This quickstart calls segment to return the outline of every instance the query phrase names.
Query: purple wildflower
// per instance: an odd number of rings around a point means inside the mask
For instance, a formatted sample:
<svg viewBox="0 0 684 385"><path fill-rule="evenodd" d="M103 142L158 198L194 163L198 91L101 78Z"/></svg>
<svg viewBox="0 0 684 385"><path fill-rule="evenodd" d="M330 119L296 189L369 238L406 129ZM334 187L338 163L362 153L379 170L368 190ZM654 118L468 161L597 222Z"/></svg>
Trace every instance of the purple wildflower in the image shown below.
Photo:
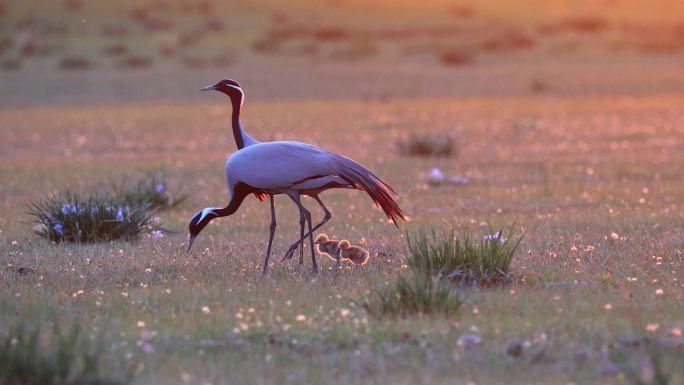
<svg viewBox="0 0 684 385"><path fill-rule="evenodd" d="M123 210L120 208L119 207L116 213L116 221L121 222L125 221L124 220L124 217Z"/></svg>
<svg viewBox="0 0 684 385"><path fill-rule="evenodd" d="M70 203L62 205L61 210L60 210L62 214L66 215L70 213L76 213L78 212L78 208L73 204Z"/></svg>

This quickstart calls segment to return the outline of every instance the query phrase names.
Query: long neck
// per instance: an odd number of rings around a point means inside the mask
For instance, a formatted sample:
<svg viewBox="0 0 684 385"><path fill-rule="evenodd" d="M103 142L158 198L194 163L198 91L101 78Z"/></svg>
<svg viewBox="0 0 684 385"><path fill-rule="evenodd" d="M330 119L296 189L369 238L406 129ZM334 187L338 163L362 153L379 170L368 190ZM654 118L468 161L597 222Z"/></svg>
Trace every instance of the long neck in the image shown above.
<svg viewBox="0 0 684 385"><path fill-rule="evenodd" d="M242 98L235 97L231 98L232 108L232 127L235 140L238 149L258 143L258 142L249 136L242 125L240 119L240 115L242 104Z"/></svg>
<svg viewBox="0 0 684 385"><path fill-rule="evenodd" d="M252 191L249 186L243 183L238 183L233 190L230 202L225 208L219 208L212 211L219 217L223 217L231 215L236 212L247 195L249 195Z"/></svg>

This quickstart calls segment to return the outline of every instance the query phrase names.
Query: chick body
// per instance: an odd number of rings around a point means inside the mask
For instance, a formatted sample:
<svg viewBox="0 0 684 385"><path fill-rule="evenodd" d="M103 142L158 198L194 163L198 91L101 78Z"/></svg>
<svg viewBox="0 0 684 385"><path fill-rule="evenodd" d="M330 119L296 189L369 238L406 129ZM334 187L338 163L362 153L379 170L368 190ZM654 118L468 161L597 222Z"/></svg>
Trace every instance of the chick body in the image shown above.
<svg viewBox="0 0 684 385"><path fill-rule="evenodd" d="M357 265L364 265L368 263L369 259L369 252L365 249L361 247L357 246L351 246L348 240L343 240L338 242L338 247L340 251L340 258L343 260L348 260L352 262Z"/></svg>
<svg viewBox="0 0 684 385"><path fill-rule="evenodd" d="M319 234L316 238L314 243L317 245L317 251L321 254L325 255L339 263L340 259L338 243L341 241L337 240L330 240L326 234Z"/></svg>

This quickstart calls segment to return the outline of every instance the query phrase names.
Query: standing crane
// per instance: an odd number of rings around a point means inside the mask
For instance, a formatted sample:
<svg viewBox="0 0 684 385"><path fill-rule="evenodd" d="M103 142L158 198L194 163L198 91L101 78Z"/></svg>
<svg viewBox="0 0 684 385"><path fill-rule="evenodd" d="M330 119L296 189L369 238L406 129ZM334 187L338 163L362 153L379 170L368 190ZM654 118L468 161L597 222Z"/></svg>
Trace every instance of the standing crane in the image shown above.
<svg viewBox="0 0 684 385"><path fill-rule="evenodd" d="M236 212L245 198L250 194L255 194L260 200L270 197L271 219L269 240L262 272L266 275L276 224L275 208L273 197L278 194L285 194L298 206L300 214L300 224L308 223L308 232L292 245L284 257L291 256L298 245L308 237L310 241L313 271L318 272L313 243L313 232L329 220L332 216L319 197L320 193L331 188L345 188L356 189L366 192L396 225L399 218L403 219L403 212L391 195L396 193L392 187L363 166L348 158L305 143L293 141L279 141L260 143L251 138L245 131L239 120L239 114L244 98L241 88L234 80L226 79L203 89L223 92L230 97L233 107L233 131L239 150L229 157L225 169L231 200L225 208L205 208L196 213L189 222L189 250L197 236L212 219L231 215ZM301 204L301 195L310 196L316 200L325 212L324 220L312 227L310 212Z"/></svg>
<svg viewBox="0 0 684 385"><path fill-rule="evenodd" d="M260 143L260 142L252 138L246 131L240 120L240 115L245 96L243 91L239 83L232 79L226 78L213 85L202 88L201 91L215 90L225 94L230 98L232 109L231 124L234 137L237 148L239 150L245 147ZM300 214L300 239L304 239L305 223L305 217ZM299 264L303 265L303 246L300 250L300 255ZM297 246L293 246L289 252L286 256L291 256ZM256 195L257 199L263 201L266 197ZM267 197L274 203L272 194ZM294 243L297 245L300 243Z"/></svg>

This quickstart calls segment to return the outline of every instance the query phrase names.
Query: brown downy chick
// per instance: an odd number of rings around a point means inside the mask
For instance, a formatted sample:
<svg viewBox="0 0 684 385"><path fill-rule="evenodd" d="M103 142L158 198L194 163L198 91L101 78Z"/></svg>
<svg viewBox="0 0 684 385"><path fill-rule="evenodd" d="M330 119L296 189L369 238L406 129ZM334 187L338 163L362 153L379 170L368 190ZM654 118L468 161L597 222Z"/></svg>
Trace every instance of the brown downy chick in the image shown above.
<svg viewBox="0 0 684 385"><path fill-rule="evenodd" d="M319 234L316 238L314 242L317 246L318 253L325 255L339 263L339 250L338 246L339 240L330 240L326 234Z"/></svg>
<svg viewBox="0 0 684 385"><path fill-rule="evenodd" d="M357 246L351 246L348 240L339 241L338 246L340 250L340 256L342 260L349 260L357 265L365 265L369 260L369 252L365 249L361 247Z"/></svg>

